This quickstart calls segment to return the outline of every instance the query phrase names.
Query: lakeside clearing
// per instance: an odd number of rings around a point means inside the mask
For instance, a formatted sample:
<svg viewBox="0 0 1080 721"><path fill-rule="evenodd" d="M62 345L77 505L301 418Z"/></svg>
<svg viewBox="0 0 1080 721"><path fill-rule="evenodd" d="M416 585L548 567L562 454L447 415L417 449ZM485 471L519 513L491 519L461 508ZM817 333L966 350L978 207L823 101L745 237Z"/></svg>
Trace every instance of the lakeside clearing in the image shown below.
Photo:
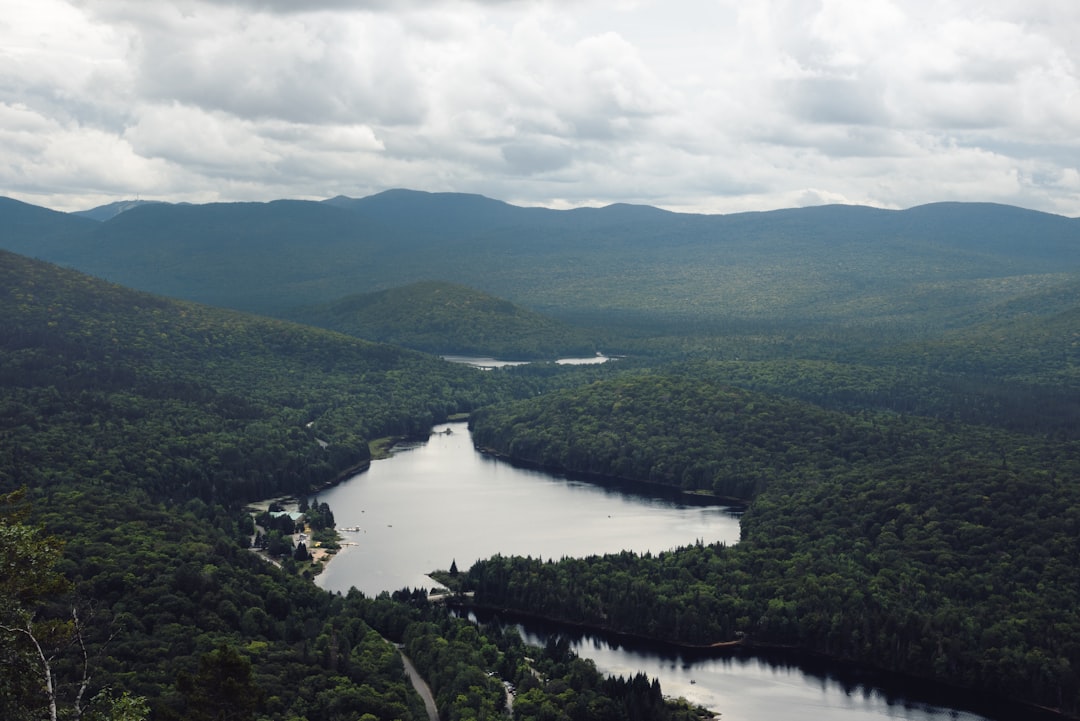
<svg viewBox="0 0 1080 721"><path fill-rule="evenodd" d="M309 559L305 561L297 561L291 558L296 565L296 574L301 575L309 574L312 578L324 571L341 547L356 544L345 540L336 527L319 531L313 530L306 520L290 534L291 544L294 549L303 542L308 550ZM260 533L265 537L269 530L257 524L257 518L274 506L291 515L301 514L299 499L290 496L259 500L248 505L244 508L256 522L249 549L261 557L279 567L283 567L282 561L268 554L265 548L258 548L254 542ZM316 535L322 536L321 540L314 540ZM327 531L333 534L329 537Z"/></svg>

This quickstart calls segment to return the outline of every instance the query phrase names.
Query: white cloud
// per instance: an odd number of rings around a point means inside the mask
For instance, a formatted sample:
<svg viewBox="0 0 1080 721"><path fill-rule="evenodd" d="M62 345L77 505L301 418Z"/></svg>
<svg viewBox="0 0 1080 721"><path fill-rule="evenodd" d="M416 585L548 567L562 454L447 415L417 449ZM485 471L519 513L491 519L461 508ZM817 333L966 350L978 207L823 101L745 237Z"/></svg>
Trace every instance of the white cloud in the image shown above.
<svg viewBox="0 0 1080 721"><path fill-rule="evenodd" d="M152 193L172 190L165 180L168 171L161 163L136 153L124 139L108 132L46 117L22 105L0 105L0 146L5 150L0 155L0 187L17 187L27 200L71 197L74 204L96 197L140 193L144 188Z"/></svg>
<svg viewBox="0 0 1080 721"><path fill-rule="evenodd" d="M280 157L268 140L257 133L253 122L217 111L208 111L192 106L174 103L167 105L153 105L146 110L125 136L135 150L144 157L153 157L209 175L232 175L243 178L255 179L271 170L275 161Z"/></svg>
<svg viewBox="0 0 1080 721"><path fill-rule="evenodd" d="M840 201L900 207L942 199L997 200L1080 216L1080 140L1075 131L1080 125L1080 5L1049 0L711 0L604 2L423 0L318 0L304 4L283 0L7 0L0 32L0 193L66 209L138 194L178 199L260 199L367 193L390 187L480 192L516 202L565 206L588 202L646 202L674 208L721 211Z"/></svg>

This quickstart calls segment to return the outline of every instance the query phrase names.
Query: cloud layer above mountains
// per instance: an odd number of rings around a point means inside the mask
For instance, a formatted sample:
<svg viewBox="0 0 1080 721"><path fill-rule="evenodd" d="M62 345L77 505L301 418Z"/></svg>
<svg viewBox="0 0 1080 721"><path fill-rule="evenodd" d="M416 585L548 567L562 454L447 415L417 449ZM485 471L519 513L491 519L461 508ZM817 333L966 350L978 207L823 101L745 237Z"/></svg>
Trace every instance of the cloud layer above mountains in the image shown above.
<svg viewBox="0 0 1080 721"><path fill-rule="evenodd" d="M1052 0L681 0L671 1L391 0L6 0L0 27L0 194L67 211L132 197L194 202L361 196L395 187L480 193L520 204L564 207L634 201L685 211L724 212L840 202L900 208L940 200L993 200L1077 217L1080 210L1080 4Z"/></svg>

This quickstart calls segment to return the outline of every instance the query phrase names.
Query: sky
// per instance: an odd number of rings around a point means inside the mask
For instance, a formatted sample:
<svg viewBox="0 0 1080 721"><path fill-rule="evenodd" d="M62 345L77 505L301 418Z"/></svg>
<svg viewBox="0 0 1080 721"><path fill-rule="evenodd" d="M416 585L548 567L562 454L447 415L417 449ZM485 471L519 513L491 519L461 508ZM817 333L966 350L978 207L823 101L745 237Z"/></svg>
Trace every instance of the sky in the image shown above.
<svg viewBox="0 0 1080 721"><path fill-rule="evenodd" d="M131 198L194 202L361 197L392 188L477 193L516 204L564 208L625 202L693 212L722 213L837 203L903 208L937 201L990 201L1080 217L1080 2L1073 0L108 0L0 0L0 194L66 212Z"/></svg>

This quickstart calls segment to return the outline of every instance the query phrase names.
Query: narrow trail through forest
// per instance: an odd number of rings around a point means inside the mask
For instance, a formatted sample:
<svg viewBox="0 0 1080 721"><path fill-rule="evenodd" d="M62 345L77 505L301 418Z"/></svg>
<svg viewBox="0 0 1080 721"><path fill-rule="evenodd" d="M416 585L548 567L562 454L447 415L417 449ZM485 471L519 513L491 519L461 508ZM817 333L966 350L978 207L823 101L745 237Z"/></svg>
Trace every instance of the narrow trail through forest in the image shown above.
<svg viewBox="0 0 1080 721"><path fill-rule="evenodd" d="M423 700L428 714L429 721L439 721L439 713L431 690L427 683L416 669L409 658L403 653L400 645L396 645L401 656L406 674L415 689Z"/></svg>

